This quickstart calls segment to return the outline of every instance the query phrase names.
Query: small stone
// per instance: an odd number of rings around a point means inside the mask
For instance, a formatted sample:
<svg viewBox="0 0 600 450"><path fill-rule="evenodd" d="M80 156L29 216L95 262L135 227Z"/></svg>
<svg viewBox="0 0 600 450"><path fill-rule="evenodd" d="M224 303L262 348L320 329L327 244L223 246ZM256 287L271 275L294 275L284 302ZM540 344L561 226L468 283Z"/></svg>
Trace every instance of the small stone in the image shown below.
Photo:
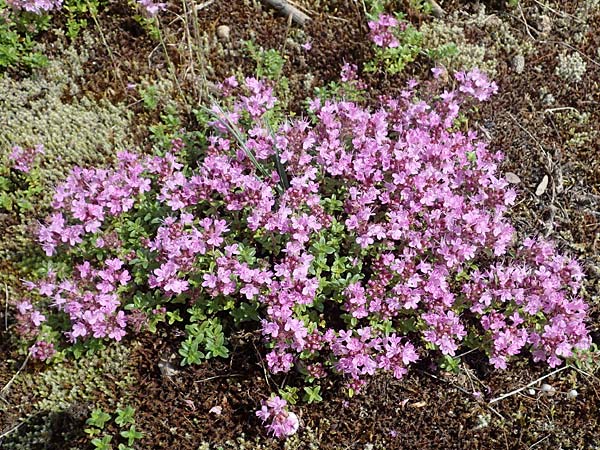
<svg viewBox="0 0 600 450"><path fill-rule="evenodd" d="M575 399L578 395L578 391L574 389L571 390L567 392L567 398L571 399Z"/></svg>
<svg viewBox="0 0 600 450"><path fill-rule="evenodd" d="M522 181L521 180L515 173L510 172L506 172L505 174L505 178L508 183L513 184L518 184Z"/></svg>
<svg viewBox="0 0 600 450"><path fill-rule="evenodd" d="M527 393L532 396L534 396L536 393L535 389L531 388L527 390Z"/></svg>
<svg viewBox="0 0 600 450"><path fill-rule="evenodd" d="M434 0L429 0L429 3L431 7L431 12L433 16L439 19L440 19L444 17L446 13L440 5Z"/></svg>
<svg viewBox="0 0 600 450"><path fill-rule="evenodd" d="M539 197L545 193L548 186L549 179L548 175L544 175L544 176L539 184L536 189L535 194L535 195Z"/></svg>
<svg viewBox="0 0 600 450"><path fill-rule="evenodd" d="M548 35L552 30L552 19L549 17L545 15L540 15L537 21L536 26L540 33L541 37Z"/></svg>
<svg viewBox="0 0 600 450"><path fill-rule="evenodd" d="M226 41L224 40L229 40L230 34L230 27L226 25L221 25L217 27L216 31L217 37L221 40Z"/></svg>
<svg viewBox="0 0 600 450"><path fill-rule="evenodd" d="M525 59L523 55L522 54L518 54L513 57L512 61L512 65L513 69L517 74L521 74L524 70L525 66Z"/></svg>
<svg viewBox="0 0 600 450"><path fill-rule="evenodd" d="M541 389L542 392L548 395L553 395L555 392L555 388L548 384L542 384Z"/></svg>

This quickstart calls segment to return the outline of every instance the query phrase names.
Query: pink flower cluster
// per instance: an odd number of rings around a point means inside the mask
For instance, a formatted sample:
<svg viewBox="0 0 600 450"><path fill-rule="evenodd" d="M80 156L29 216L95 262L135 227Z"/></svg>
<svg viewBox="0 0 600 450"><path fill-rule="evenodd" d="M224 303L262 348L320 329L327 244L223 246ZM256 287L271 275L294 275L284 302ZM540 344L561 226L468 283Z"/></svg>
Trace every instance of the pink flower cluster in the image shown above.
<svg viewBox="0 0 600 450"><path fill-rule="evenodd" d="M14 146L10 154L9 153L9 158L13 163L12 167L24 173L29 173L38 155L42 155L45 153L44 146L40 144L35 146L31 148L24 149L19 146Z"/></svg>
<svg viewBox="0 0 600 450"><path fill-rule="evenodd" d="M278 396L275 396L264 402L260 410L255 413L263 422L266 422L267 431L278 438L290 436L296 433L299 427L299 420L296 414L287 410L287 402Z"/></svg>
<svg viewBox="0 0 600 450"><path fill-rule="evenodd" d="M17 312L18 333L22 336L29 338L36 336L42 323L46 321L46 316L33 306L29 299L23 299L16 304Z"/></svg>
<svg viewBox="0 0 600 450"><path fill-rule="evenodd" d="M33 286L71 321L66 336L71 342L89 337L122 339L129 317L122 311L124 293L160 293L163 303L182 297L203 305L248 303L259 312L261 329L268 349L266 360L271 373L288 372L294 367L317 379L332 373L345 375L350 387L358 391L367 377L383 369L400 379L425 345L454 356L469 334L482 339L495 367L504 368L509 357L531 348L535 359L553 365L591 343L585 326L585 304L576 296L583 273L574 261L558 254L548 242L527 240L519 247L505 213L517 196L497 170L503 155L491 152L475 132L462 132L453 126L465 101L488 98L497 88L478 71L457 74L458 89L449 91L419 89L413 80L395 97L382 98L378 109L370 110L350 101L311 101L312 123L300 118L273 124L276 102L271 85L250 77L242 83L230 78L221 86L230 108L214 107L213 133L201 157L187 160L187 150L179 139L165 155L145 158L122 152L116 170L76 169L56 193L53 206L56 210L38 236L48 255L80 249L85 260L73 268L73 274L59 281L53 273ZM258 413L274 435L283 436L295 428L282 400L274 397ZM133 234L124 231L123 222L136 217L140 229ZM23 321L34 324L29 312L24 308ZM148 315L162 306L147 304ZM98 264L97 249L106 253ZM509 258L509 247L518 256Z"/></svg>
<svg viewBox="0 0 600 450"><path fill-rule="evenodd" d="M81 243L85 234L98 232L107 216L116 216L128 211L133 207L136 195L142 194L150 190L150 180L141 176L144 170L139 156L129 152L122 152L118 154L119 164L117 170L75 168L69 176L66 182L59 186L54 195L52 206L56 211L47 224L40 227L39 234L40 243L48 256L54 255L58 245L63 244L76 245ZM76 219L77 223L70 226L65 213Z"/></svg>
<svg viewBox="0 0 600 450"><path fill-rule="evenodd" d="M376 20L369 21L368 24L370 31L370 38L377 46L385 48L397 48L400 44L394 33L397 30L404 30L405 24L400 22L393 16L386 14L380 14Z"/></svg>
<svg viewBox="0 0 600 450"><path fill-rule="evenodd" d="M497 86L495 82L490 82L485 74L476 68L468 72L460 72L455 75L456 80L460 82L459 91L472 96L480 101L484 101L489 99L491 95L497 93Z"/></svg>
<svg viewBox="0 0 600 450"><path fill-rule="evenodd" d="M120 286L126 286L131 279L129 271L123 267L123 262L117 258L105 260L101 269L93 268L88 260L76 266L76 272L72 278L59 281L55 272L49 271L44 279L36 283L32 282L26 282L26 287L31 290L37 289L39 294L51 300L50 306L54 309L65 313L71 322L71 329L64 334L72 344L80 339L85 339L89 337L102 338L108 338L120 341L124 335L127 321L124 312L120 310L121 302L117 292Z"/></svg>
<svg viewBox="0 0 600 450"><path fill-rule="evenodd" d="M587 349L591 343L585 323L587 306L577 295L584 274L577 262L558 254L550 243L526 238L513 259L492 265L487 271L475 270L470 281L464 285L463 290L472 305L469 310L478 315L482 326L492 340L491 363L498 368L506 368L508 358L519 353L527 344L531 344L534 361L546 361L551 368L561 364L561 358L573 357L573 350ZM536 320L541 313L545 319L541 322Z"/></svg>
<svg viewBox="0 0 600 450"><path fill-rule="evenodd" d="M39 360L44 361L52 357L56 352L55 348L53 343L48 342L44 341L37 341L34 345L30 347L30 353L33 358Z"/></svg>
<svg viewBox="0 0 600 450"><path fill-rule="evenodd" d="M16 9L32 12L37 14L55 9L59 9L62 5L62 0L7 0L8 5L9 5Z"/></svg>

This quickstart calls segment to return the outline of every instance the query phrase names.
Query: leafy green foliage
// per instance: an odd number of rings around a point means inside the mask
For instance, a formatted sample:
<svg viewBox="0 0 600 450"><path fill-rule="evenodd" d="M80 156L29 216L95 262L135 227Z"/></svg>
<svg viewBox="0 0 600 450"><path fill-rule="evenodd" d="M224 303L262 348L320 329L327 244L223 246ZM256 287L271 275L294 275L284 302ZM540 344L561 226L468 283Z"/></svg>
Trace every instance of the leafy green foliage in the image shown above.
<svg viewBox="0 0 600 450"><path fill-rule="evenodd" d="M19 11L14 10L8 6L5 0L0 0L0 71L13 67L29 69L44 66L47 62L47 58L35 49L35 42L34 38L42 31L48 28L49 24L49 16L46 14L36 14Z"/></svg>
<svg viewBox="0 0 600 450"><path fill-rule="evenodd" d="M226 341L223 331L223 327L218 318L212 318L204 321L206 317L198 307L194 306L187 311L191 313L190 322L192 323L186 326L187 338L182 344L179 353L183 358L181 362L182 366L193 364L199 364L204 359L209 359L215 357L228 357L229 351L225 345Z"/></svg>
<svg viewBox="0 0 600 450"><path fill-rule="evenodd" d="M374 59L366 63L364 67L365 72L377 72L381 66L385 72L391 75L394 75L403 71L407 64L413 62L422 51L422 34L411 24L406 21L404 29L397 28L394 33L400 44L396 47L375 47L375 55ZM403 21L405 16L401 13L396 13L395 16L398 21Z"/></svg>
<svg viewBox="0 0 600 450"><path fill-rule="evenodd" d="M40 178L40 174L38 170L34 169L27 174L13 170L3 166L0 170L0 212L4 211L13 212L18 214L33 211L35 200L43 190Z"/></svg>
<svg viewBox="0 0 600 450"><path fill-rule="evenodd" d="M316 386L312 387L308 386L306 386L302 389L305 391L305 395L303 396L303 400L309 404L317 402L321 402L323 399L320 394L320 386Z"/></svg>
<svg viewBox="0 0 600 450"><path fill-rule="evenodd" d="M108 435L106 435L101 438L96 438L91 441L92 444L96 450L109 450L113 447L109 444L112 440L112 436Z"/></svg>
<svg viewBox="0 0 600 450"><path fill-rule="evenodd" d="M103 429L105 425L111 418L110 414L106 413L100 409L95 409L97 410L93 410L90 418L86 420L87 424L98 428Z"/></svg>
<svg viewBox="0 0 600 450"><path fill-rule="evenodd" d="M120 426L123 426L129 424L134 424L135 422L134 415L136 410L129 405L122 409L118 408L116 411L117 416L115 419L115 423Z"/></svg>
<svg viewBox="0 0 600 450"><path fill-rule="evenodd" d="M114 422L120 429L119 436L126 439L126 444L121 442L118 446L118 450L133 450L133 446L136 440L140 439L144 435L135 428L135 418L134 420L135 409L128 405L124 408L117 408ZM111 418L109 414L99 409L92 411L91 417L85 422L92 427L87 429L84 431L92 437L100 434ZM96 450L110 450L113 448L111 444L113 436L108 433L103 436L94 438L90 441Z"/></svg>
<svg viewBox="0 0 600 450"><path fill-rule="evenodd" d="M66 25L67 29L66 34L69 38L74 39L89 25L89 19L95 17L98 13L99 8L101 4L100 0L65 0L62 9L65 13L66 17Z"/></svg>
<svg viewBox="0 0 600 450"><path fill-rule="evenodd" d="M277 80L282 76L282 71L285 61L284 57L275 49L265 49L257 47L255 43L251 41L244 41L245 50L253 61L256 63L256 78L263 79Z"/></svg>

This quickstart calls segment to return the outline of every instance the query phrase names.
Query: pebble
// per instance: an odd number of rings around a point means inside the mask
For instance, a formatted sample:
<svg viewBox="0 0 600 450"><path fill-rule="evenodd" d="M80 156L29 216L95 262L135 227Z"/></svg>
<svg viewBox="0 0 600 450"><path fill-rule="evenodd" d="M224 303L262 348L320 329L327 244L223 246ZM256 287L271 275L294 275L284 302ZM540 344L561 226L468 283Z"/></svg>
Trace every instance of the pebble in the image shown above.
<svg viewBox="0 0 600 450"><path fill-rule="evenodd" d="M170 378L178 374L180 371L174 366L166 359L162 359L158 361L158 366L161 373L164 377Z"/></svg>
<svg viewBox="0 0 600 450"><path fill-rule="evenodd" d="M549 179L548 175L544 175L544 176L539 184L536 189L535 194L535 195L539 197L545 193L548 186Z"/></svg>
<svg viewBox="0 0 600 450"><path fill-rule="evenodd" d="M230 27L226 25L221 25L217 27L216 31L217 37L221 40L229 40L230 34Z"/></svg>
<svg viewBox="0 0 600 450"><path fill-rule="evenodd" d="M568 391L567 396L569 399L575 399L578 395L578 391L574 389Z"/></svg>
<svg viewBox="0 0 600 450"><path fill-rule="evenodd" d="M553 395L555 392L555 388L548 384L542 384L541 389L542 392L548 395Z"/></svg>
<svg viewBox="0 0 600 450"><path fill-rule="evenodd" d="M505 174L505 178L508 183L513 184L519 184L521 181L520 177L518 177L515 173L511 172L506 172Z"/></svg>

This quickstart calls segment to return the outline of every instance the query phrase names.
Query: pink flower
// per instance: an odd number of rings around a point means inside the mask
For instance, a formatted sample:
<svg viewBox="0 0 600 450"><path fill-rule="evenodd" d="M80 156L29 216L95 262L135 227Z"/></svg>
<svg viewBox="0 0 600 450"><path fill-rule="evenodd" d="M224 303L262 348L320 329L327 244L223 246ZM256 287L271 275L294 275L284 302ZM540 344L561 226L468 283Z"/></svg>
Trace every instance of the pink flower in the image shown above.
<svg viewBox="0 0 600 450"><path fill-rule="evenodd" d="M394 33L395 29L400 29L400 24L396 18L387 14L381 14L376 21L368 21L368 25L371 31L370 34L371 39L377 46L387 48L395 48L399 46L399 42Z"/></svg>
<svg viewBox="0 0 600 450"><path fill-rule="evenodd" d="M268 424L266 424L267 430L277 438L287 437L296 433L299 427L299 420L296 414L287 410L287 402L278 396L274 396L265 402L264 401L260 410L256 412L256 415Z"/></svg>
<svg viewBox="0 0 600 450"><path fill-rule="evenodd" d="M35 13L37 14L54 9L59 9L62 4L62 0L7 0L8 5L12 6L13 8Z"/></svg>
<svg viewBox="0 0 600 450"><path fill-rule="evenodd" d="M136 0L144 9L146 13L149 17L154 17L160 12L166 10L166 3L157 3L152 0Z"/></svg>
<svg viewBox="0 0 600 450"><path fill-rule="evenodd" d="M24 149L18 146L14 146L8 158L13 161L13 168L22 172L26 173L30 172L33 163L38 155L43 155L45 152L43 145L37 145L32 148ZM38 7L43 4L50 3L52 2L48 0L47 2L38 0L37 3ZM26 9L32 11L32 10Z"/></svg>

